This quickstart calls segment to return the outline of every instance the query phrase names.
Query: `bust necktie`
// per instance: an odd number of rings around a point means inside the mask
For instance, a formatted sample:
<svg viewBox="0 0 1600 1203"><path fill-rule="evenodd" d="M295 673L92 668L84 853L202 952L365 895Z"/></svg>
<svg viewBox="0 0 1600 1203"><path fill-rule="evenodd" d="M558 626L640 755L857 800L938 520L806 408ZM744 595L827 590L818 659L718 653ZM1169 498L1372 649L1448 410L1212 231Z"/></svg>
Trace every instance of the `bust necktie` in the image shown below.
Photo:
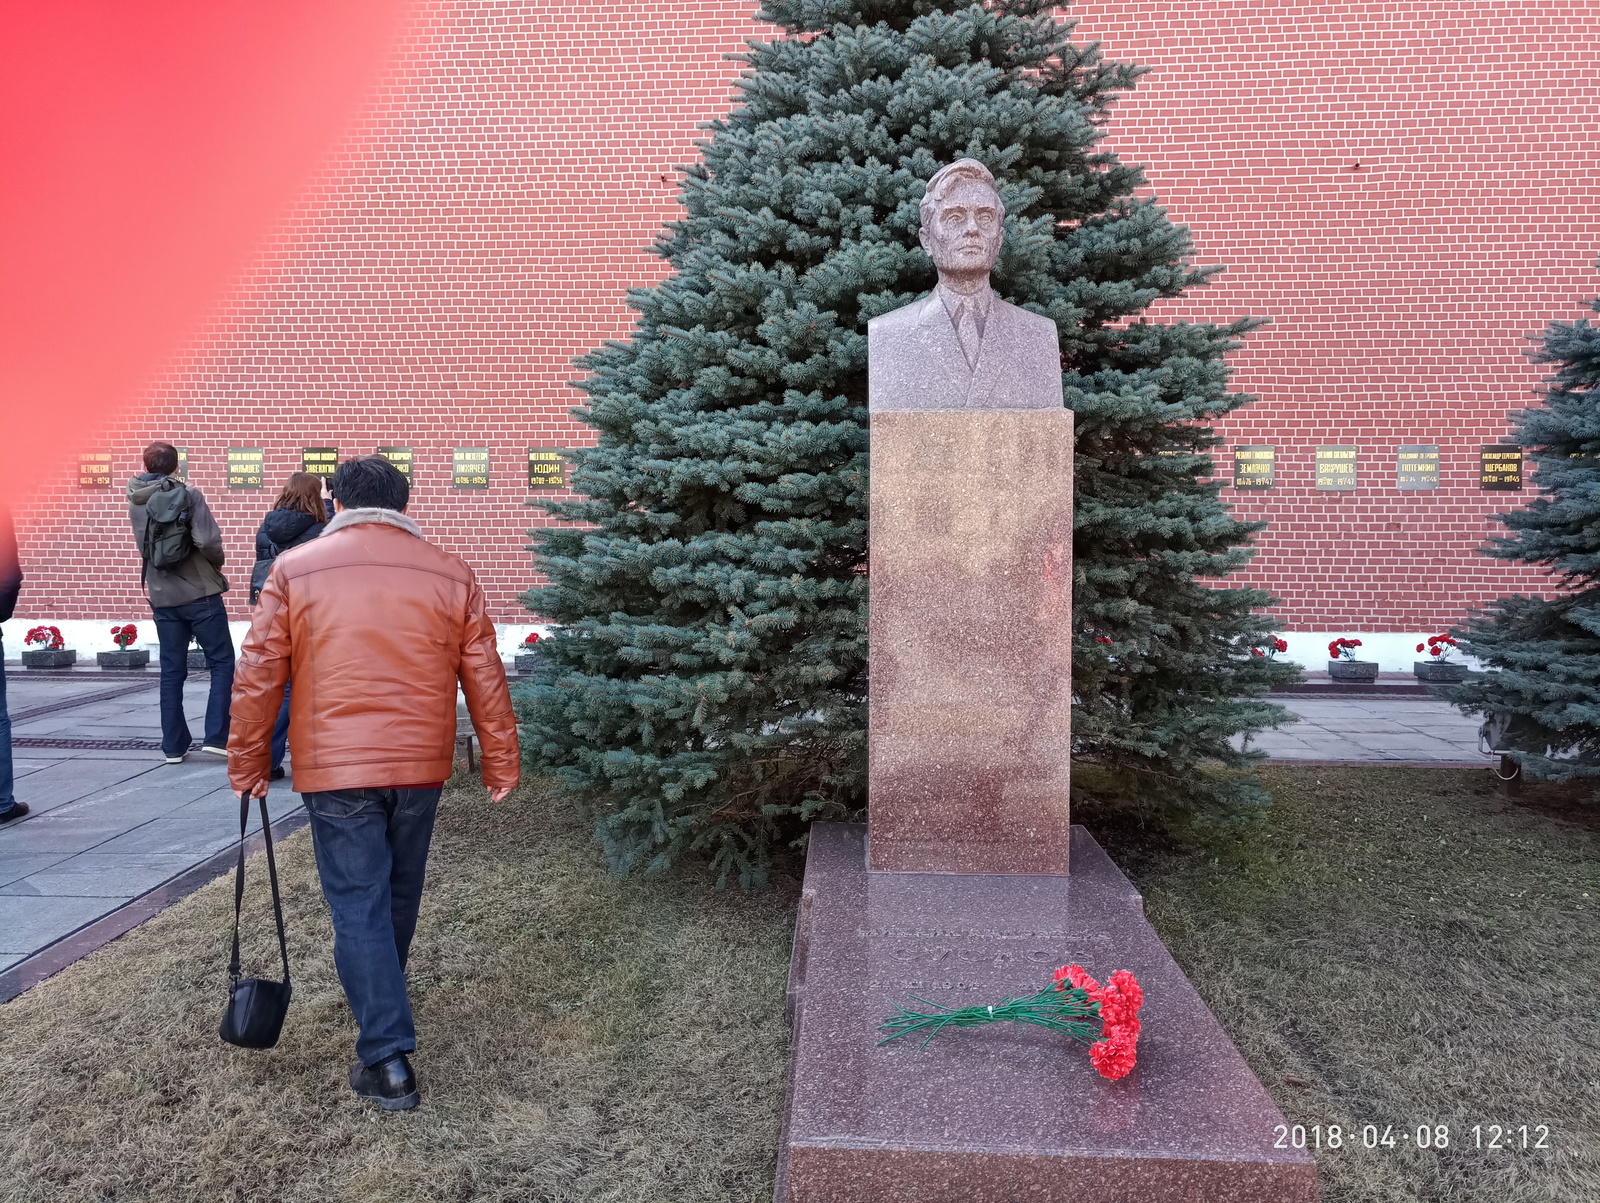
<svg viewBox="0 0 1600 1203"><path fill-rule="evenodd" d="M961 302L958 310L956 328L959 342L970 369L975 369L979 353L981 337L978 327L975 304L971 300Z"/></svg>

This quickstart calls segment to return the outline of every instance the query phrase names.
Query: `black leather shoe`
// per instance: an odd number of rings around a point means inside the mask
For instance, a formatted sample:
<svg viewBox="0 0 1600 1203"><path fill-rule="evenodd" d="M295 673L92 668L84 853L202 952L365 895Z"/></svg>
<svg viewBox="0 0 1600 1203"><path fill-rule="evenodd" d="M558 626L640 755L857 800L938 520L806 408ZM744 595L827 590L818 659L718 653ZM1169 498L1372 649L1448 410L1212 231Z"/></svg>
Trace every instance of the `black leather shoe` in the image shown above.
<svg viewBox="0 0 1600 1203"><path fill-rule="evenodd" d="M284 779L286 775L286 771L280 766L270 769L270 779L274 781Z"/></svg>
<svg viewBox="0 0 1600 1203"><path fill-rule="evenodd" d="M351 1067L349 1078L352 1090L363 1100L375 1102L384 1110L403 1110L415 1108L420 1100L415 1074L405 1053L399 1053L373 1066L366 1066L359 1062Z"/></svg>
<svg viewBox="0 0 1600 1203"><path fill-rule="evenodd" d="M6 823L21 819L30 813L30 809L26 803L18 801L8 810L0 815L0 824Z"/></svg>

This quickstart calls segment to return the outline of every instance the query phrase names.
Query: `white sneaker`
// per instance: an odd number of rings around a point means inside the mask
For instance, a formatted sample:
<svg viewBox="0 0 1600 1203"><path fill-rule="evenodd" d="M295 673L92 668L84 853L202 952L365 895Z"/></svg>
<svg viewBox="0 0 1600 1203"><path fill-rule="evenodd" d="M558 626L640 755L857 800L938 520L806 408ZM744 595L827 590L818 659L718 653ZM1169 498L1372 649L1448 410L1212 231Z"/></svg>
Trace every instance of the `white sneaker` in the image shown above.
<svg viewBox="0 0 1600 1203"><path fill-rule="evenodd" d="M165 756L165 761L168 765L185 763L186 754L180 753L175 755L169 755Z"/></svg>
<svg viewBox="0 0 1600 1203"><path fill-rule="evenodd" d="M204 745L199 749L203 753L207 753L225 758L229 757L227 749L210 745Z"/></svg>

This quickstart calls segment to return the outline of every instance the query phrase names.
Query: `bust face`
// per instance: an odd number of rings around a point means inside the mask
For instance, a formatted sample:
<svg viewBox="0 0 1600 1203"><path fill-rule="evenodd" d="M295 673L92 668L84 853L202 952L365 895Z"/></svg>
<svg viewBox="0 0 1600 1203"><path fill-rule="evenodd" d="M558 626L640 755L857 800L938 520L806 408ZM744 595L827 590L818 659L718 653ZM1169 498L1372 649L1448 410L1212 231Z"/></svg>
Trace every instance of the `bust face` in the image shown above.
<svg viewBox="0 0 1600 1203"><path fill-rule="evenodd" d="M987 276L997 260L1002 238L1001 208L996 191L980 179L962 179L949 189L934 208L932 222L919 230L920 243L933 260L941 276L950 275L961 277Z"/></svg>

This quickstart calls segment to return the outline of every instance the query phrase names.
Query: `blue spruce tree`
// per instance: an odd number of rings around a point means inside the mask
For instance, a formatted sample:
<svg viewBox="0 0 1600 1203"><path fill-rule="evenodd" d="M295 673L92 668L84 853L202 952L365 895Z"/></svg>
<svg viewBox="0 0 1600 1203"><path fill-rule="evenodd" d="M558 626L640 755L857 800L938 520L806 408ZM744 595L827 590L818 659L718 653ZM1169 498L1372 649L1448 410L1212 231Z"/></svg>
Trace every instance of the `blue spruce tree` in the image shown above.
<svg viewBox="0 0 1600 1203"><path fill-rule="evenodd" d="M1512 533L1492 540L1484 550L1494 557L1541 566L1552 574L1557 595L1547 598L1516 596L1501 598L1468 618L1461 649L1492 669L1442 693L1465 710L1489 718L1498 744L1532 777L1557 780L1600 775L1600 329L1582 318L1574 323L1550 323L1534 361L1557 365L1546 390L1544 406L1513 413L1511 443L1522 446L1541 495L1524 509L1497 516ZM1600 313L1600 299L1590 305Z"/></svg>
<svg viewBox="0 0 1600 1203"><path fill-rule="evenodd" d="M1243 565L1257 524L1231 519L1210 476L1211 420L1249 400L1227 391L1224 356L1254 323L1158 325L1137 317L1150 303L1204 283L1211 272L1186 266L1189 238L1154 204L1133 199L1142 173L1095 149L1113 97L1141 73L1076 44L1040 0L1003 0L947 11L922 0L768 0L760 15L786 36L750 44L736 108L710 129L682 190L683 213L656 246L674 270L661 285L630 294L639 319L632 337L587 355L583 419L598 432L598 445L573 456L576 499L548 504L551 514L587 525L535 531L545 585L523 596L527 607L558 625L537 680L518 689L529 755L591 809L613 868L662 867L689 849L709 854L723 879L758 882L775 843L800 836L808 819L856 815L865 804L867 487L866 322L929 292L937 277L916 236L925 180L963 155L984 162L1000 181L1007 239L992 282L1003 297L1057 322L1067 403L1076 413L1075 742L1078 799L1122 795L1150 807L1216 808L1262 798L1231 738L1282 718L1260 695L1294 671L1251 652L1268 640L1267 594L1204 584Z"/></svg>

